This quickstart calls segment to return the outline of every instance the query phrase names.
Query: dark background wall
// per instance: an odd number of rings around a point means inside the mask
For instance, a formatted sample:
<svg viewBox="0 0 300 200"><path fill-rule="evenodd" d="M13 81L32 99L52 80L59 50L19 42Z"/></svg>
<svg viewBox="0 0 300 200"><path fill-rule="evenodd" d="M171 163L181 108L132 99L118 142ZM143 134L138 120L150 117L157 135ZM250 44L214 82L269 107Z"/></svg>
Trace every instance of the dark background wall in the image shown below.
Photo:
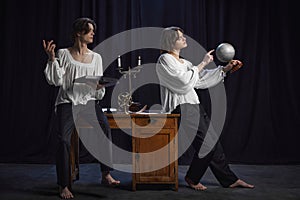
<svg viewBox="0 0 300 200"><path fill-rule="evenodd" d="M216 47L220 42L227 41L234 45L236 49L236 58L243 60L244 66L239 71L231 75L226 79L225 84L227 95L227 116L221 139L228 158L231 162L263 164L300 163L299 148L300 95L299 90L299 67L296 61L298 54L297 12L296 7L290 0L254 0L250 1L242 0L91 0L50 0L46 1L36 0L21 1L13 0L3 0L1 8L1 112L0 162L27 163L38 163L53 162L55 147L54 114L53 110L57 89L47 84L43 72L46 63L47 57L42 47L42 39L55 40L58 49L70 45L69 35L71 24L75 18L84 16L93 18L98 26L93 47L113 35L126 30L141 27L164 27L174 25L182 27L187 35L193 38L208 50ZM136 92L136 100L144 104L150 105L159 102L159 92L157 87L153 86ZM150 51L143 54L143 63L155 62L159 51ZM199 94L203 103L209 111L209 97L206 90L200 90ZM117 63L112 63L112 66L105 71L105 75L113 77L119 77L115 69ZM134 66L135 56L130 55L124 56L124 64ZM103 105L109 105L108 95L103 101Z"/></svg>

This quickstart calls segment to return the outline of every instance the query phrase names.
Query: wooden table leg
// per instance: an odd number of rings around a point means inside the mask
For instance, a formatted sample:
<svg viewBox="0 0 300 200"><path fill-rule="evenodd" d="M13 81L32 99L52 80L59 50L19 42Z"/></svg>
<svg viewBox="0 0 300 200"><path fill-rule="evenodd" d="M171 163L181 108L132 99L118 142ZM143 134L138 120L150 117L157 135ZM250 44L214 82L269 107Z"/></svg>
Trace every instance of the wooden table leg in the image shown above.
<svg viewBox="0 0 300 200"><path fill-rule="evenodd" d="M136 191L136 175L133 171L132 178L132 191Z"/></svg>

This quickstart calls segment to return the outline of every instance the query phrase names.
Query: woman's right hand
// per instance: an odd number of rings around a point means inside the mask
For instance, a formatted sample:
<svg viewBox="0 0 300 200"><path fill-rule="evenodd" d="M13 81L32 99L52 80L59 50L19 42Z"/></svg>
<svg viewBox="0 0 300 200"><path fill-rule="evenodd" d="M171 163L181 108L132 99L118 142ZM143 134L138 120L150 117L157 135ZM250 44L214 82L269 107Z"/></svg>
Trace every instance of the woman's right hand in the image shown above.
<svg viewBox="0 0 300 200"><path fill-rule="evenodd" d="M200 71L207 65L213 61L213 55L210 54L215 51L214 50L214 49L206 53L202 61L198 66L199 71Z"/></svg>
<svg viewBox="0 0 300 200"><path fill-rule="evenodd" d="M47 41L43 40L43 45L44 49L48 56L49 60L54 61L55 59L55 49L56 45L53 42L53 40L45 42Z"/></svg>
<svg viewBox="0 0 300 200"><path fill-rule="evenodd" d="M210 54L215 51L213 50L215 49L211 50L205 54L205 55L202 62L205 62L206 64L206 65L213 61L213 55Z"/></svg>

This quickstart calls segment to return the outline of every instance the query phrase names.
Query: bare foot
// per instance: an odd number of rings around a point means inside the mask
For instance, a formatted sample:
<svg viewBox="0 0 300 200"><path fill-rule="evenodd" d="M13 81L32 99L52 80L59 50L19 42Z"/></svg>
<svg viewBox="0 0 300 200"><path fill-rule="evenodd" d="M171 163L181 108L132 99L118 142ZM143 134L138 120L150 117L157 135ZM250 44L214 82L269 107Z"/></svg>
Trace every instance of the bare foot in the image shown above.
<svg viewBox="0 0 300 200"><path fill-rule="evenodd" d="M63 199L70 199L74 198L73 194L71 192L68 188L67 185L66 187L62 189L60 186L59 189L60 197Z"/></svg>
<svg viewBox="0 0 300 200"><path fill-rule="evenodd" d="M116 186L120 185L120 181L119 180L115 180L111 175L109 172L103 172L102 174L102 178L101 183L105 185L112 186Z"/></svg>
<svg viewBox="0 0 300 200"><path fill-rule="evenodd" d="M229 186L231 188L241 187L244 188L252 188L250 189L254 188L254 185L249 184L245 182L242 180L238 179L237 181Z"/></svg>
<svg viewBox="0 0 300 200"><path fill-rule="evenodd" d="M185 180L190 188L197 190L199 190L203 191L207 189L208 188L200 183L196 184L194 184L192 180L186 176L185 179Z"/></svg>

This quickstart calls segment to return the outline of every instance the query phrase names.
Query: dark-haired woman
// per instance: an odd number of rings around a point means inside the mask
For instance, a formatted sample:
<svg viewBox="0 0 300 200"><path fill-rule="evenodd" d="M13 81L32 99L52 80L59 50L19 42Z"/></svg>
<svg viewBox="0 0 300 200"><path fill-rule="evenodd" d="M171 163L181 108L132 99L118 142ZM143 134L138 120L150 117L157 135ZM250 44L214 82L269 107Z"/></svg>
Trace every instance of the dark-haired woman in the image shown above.
<svg viewBox="0 0 300 200"><path fill-rule="evenodd" d="M93 127L100 126L108 139L111 139L111 131L106 116L103 114L101 106L97 102L103 98L105 93L105 87L96 82L75 86L74 80L80 77L89 75L94 76L103 76L102 58L99 54L88 49L88 44L92 43L95 35L96 25L94 21L88 18L78 18L73 22L72 31L72 35L73 45L68 48L61 48L55 54L55 45L52 40L48 41L43 40L43 47L48 56L48 60L44 72L47 80L50 85L59 86L59 91L55 103L56 113L58 124L58 137L59 141L56 156L56 162L57 182L59 186L60 193L60 197L64 199L69 199L74 197L70 190L69 181L70 177L69 170L70 167L69 158L71 135L75 127L74 117L81 116L89 119L96 112L97 120L90 120L89 122ZM111 165L107 165L100 162L102 175L102 182L111 185L119 185L120 181L114 179L110 173ZM100 144L104 145L106 157L109 159L108 163L111 162L112 150L110 144ZM73 105L79 112L74 115Z"/></svg>

